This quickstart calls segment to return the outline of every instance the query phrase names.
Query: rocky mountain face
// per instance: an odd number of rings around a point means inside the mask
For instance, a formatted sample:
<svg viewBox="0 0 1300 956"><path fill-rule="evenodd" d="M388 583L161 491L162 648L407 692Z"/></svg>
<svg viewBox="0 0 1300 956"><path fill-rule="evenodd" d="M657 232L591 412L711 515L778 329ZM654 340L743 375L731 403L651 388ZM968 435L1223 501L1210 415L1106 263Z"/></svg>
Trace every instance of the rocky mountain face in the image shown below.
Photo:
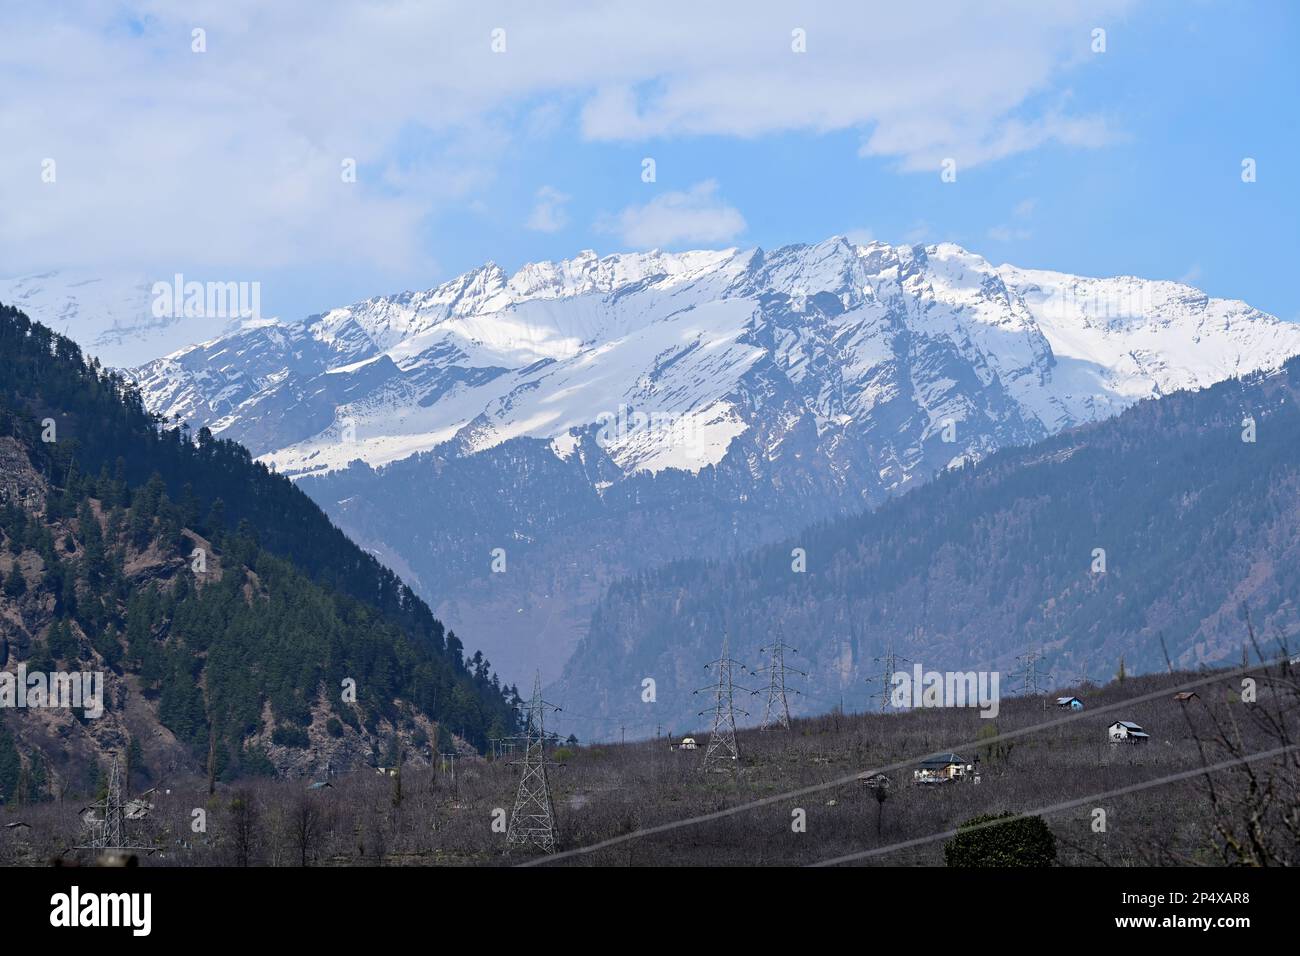
<svg viewBox="0 0 1300 956"><path fill-rule="evenodd" d="M46 506L52 490L14 437L0 436L0 463L13 467L23 494L0 485L0 579L0 669L18 685L27 674L94 674L101 707L73 708L29 705L13 712L0 727L26 756L33 793L0 792L0 799L39 799L64 787L93 787L98 767L114 753L121 755L134 745L138 772L160 780L171 773L204 774L209 712L198 694L199 683L214 691L218 684L216 661L231 653L252 669L255 655L222 646L229 633L207 646L198 638L205 604L217 605L221 589L243 590L247 604L226 602L222 611L270 616L277 607L262 576L231 564L224 552L189 529L179 530L175 548L151 527L144 535L123 533L130 519L109 500L86 498L66 515ZM437 725L415 711L406 725L378 716L369 732L358 718L346 725L326 702L309 700L300 726L286 732L286 712L265 695L251 694L243 703L249 719L232 743L228 728L213 727L221 746L216 771L225 777L276 772L296 776L359 768L385 760L388 741L399 741L422 763L428 760L418 742L437 735ZM204 572L192 575L190 553L204 553ZM199 649L214 666L209 670L185 654ZM117 578L109 588L100 586L95 575ZM97 631L100 616L118 620ZM112 567L106 575L98 570L97 561ZM310 587L297 578L288 587ZM121 635L112 624L126 623Z"/></svg>
<svg viewBox="0 0 1300 956"><path fill-rule="evenodd" d="M30 755L27 765L37 791L93 784L99 760L112 752L123 752L133 738L156 771L179 766L199 773L200 763L158 716L158 694L146 695L126 674L107 665L85 634L58 623L63 595L43 586L59 559L71 563L86 560L85 541L90 529L80 527L74 516L46 517L51 488L42 474L35 469L23 445L11 436L0 437L0 515L6 547L0 553L0 572L8 586L0 594L0 665L14 681L29 672L49 673L57 669L46 635L58 635L63 626L63 642L76 645L76 651L64 651L69 667L85 673L98 673L103 711L96 717L85 716L94 710L31 706L16 712L0 730ZM166 555L148 546L132 550L122 568L128 586L143 590L172 579L187 563L180 555ZM25 537L32 538L45 531L56 543L57 558L47 559L9 533L18 514ZM1 795L7 802L25 797L11 787ZM97 501L90 514L102 519L107 516ZM219 561L212 561L213 575L220 575Z"/></svg>
<svg viewBox="0 0 1300 956"><path fill-rule="evenodd" d="M426 292L375 298L291 324L264 322L134 369L148 407L240 442L312 495L341 527L409 579L453 627L473 632L513 680L538 667L553 678L586 631L590 610L609 580L679 558L723 558L821 521L871 508L948 468L1114 415L1137 401L1274 366L1300 350L1300 330L1239 302L1215 299L1182 284L1126 278L1095 279L998 266L954 245L899 247L832 240L786 248L597 256L529 265L510 275L491 263Z"/></svg>

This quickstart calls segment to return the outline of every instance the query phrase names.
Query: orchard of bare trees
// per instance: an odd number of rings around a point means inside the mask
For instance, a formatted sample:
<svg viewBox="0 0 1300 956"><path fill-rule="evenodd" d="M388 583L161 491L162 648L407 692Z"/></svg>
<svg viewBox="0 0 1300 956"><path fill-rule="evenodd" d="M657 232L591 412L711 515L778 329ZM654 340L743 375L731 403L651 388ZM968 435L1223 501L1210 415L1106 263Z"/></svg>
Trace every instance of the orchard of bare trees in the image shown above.
<svg viewBox="0 0 1300 956"><path fill-rule="evenodd" d="M1300 690L1293 667L1283 659L1247 672L1181 673L1115 680L1103 687L1070 688L1086 702L1083 711L1059 710L1053 696L1004 700L997 719L982 719L971 709L937 708L898 713L833 714L794 721L790 730L741 730L739 764L703 773L704 732L697 750L672 749L668 739L552 749L547 774L556 818L558 865L804 865L847 856L864 865L942 865L952 831L974 818L1000 814L1039 816L1051 830L1058 865L1271 865L1295 863L1300 839L1300 755L1293 748L1300 729ZM508 758L456 760L454 772L440 764L354 772L326 779L255 779L209 790L205 779L178 782L147 794L151 810L128 823L133 841L155 848L139 858L144 866L336 866L503 865L533 858L527 851L506 852L505 830L518 787L519 765ZM0 861L7 864L89 863L80 798L64 798L0 811ZM921 757L952 750L969 760L979 775L938 786L915 785L912 771ZM1107 728L1115 719L1135 722L1151 734L1141 745L1108 743ZM693 818L742 808L703 822ZM592 852L566 853L616 841Z"/></svg>

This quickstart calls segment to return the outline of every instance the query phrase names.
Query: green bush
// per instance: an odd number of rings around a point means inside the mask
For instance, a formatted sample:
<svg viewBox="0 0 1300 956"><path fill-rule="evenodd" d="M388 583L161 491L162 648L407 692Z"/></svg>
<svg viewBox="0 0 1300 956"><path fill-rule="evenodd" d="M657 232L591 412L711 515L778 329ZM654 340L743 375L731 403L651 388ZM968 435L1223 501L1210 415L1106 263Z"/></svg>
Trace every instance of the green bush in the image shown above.
<svg viewBox="0 0 1300 956"><path fill-rule="evenodd" d="M1055 837L1041 817L1018 817L1010 813L977 816L966 821L960 825L958 834L944 845L945 860L948 867L1040 867L1053 865L1056 861ZM1006 819L1002 824L993 822Z"/></svg>
<svg viewBox="0 0 1300 956"><path fill-rule="evenodd" d="M290 747L301 748L307 748L310 743L307 732L301 728L282 724L273 731L272 740L274 744Z"/></svg>
<svg viewBox="0 0 1300 956"><path fill-rule="evenodd" d="M276 777L276 769L263 747L253 747L244 751L240 766L241 774L252 777Z"/></svg>

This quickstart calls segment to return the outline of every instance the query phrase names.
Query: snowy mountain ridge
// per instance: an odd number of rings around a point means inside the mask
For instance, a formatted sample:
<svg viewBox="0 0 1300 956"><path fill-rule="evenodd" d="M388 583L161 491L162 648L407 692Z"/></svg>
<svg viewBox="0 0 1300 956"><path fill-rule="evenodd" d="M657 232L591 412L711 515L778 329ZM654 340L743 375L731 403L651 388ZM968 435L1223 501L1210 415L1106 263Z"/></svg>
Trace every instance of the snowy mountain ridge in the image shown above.
<svg viewBox="0 0 1300 956"><path fill-rule="evenodd" d="M1187 285L1125 277L1098 280L991 263L957 246L856 245L834 236L818 244L762 249L576 256L570 260L529 264L510 275L492 262L427 291L377 297L295 323L246 328L144 365L135 371L150 407L242 441L275 467L292 475L328 472L359 458L376 467L453 441L461 454L472 454L519 437L547 439L561 458L573 453L587 432L625 474L676 468L692 472L720 463L739 434L762 432L766 454L777 455L783 439L805 418L828 445L880 429L876 417L897 418L912 442L872 449L883 489L905 484L923 457L915 446L946 438L951 462L1114 414L1138 400L1277 365L1300 350L1300 329L1234 300L1212 299Z"/></svg>
<svg viewBox="0 0 1300 956"><path fill-rule="evenodd" d="M183 309L163 310L156 308L155 281L138 274L124 274L105 277L78 271L50 271L0 280L0 302L18 308L81 345L84 350L108 367L125 368L137 366L185 347L194 342L224 334L242 325L243 321L200 315L185 315Z"/></svg>
<svg viewBox="0 0 1300 956"><path fill-rule="evenodd" d="M399 571L445 620L522 678L538 668L551 680L583 638L607 583L684 557L722 558L879 505L953 465L1113 415L1142 399L1274 367L1300 351L1300 327L1181 284L1124 277L1095 279L992 263L955 245L860 245L837 238L781 248L578 257L506 271L490 263L429 290L377 297L297 322L248 326L141 366L134 373L150 408L239 441L301 485L349 535ZM508 549L510 574L492 573L490 554Z"/></svg>

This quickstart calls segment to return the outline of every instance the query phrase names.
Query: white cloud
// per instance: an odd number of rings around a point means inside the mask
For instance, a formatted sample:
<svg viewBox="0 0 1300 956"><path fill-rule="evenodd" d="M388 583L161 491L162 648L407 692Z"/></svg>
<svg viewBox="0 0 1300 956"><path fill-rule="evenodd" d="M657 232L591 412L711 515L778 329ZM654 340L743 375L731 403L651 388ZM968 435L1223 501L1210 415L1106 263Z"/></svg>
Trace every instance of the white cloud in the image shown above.
<svg viewBox="0 0 1300 956"><path fill-rule="evenodd" d="M905 232L903 237L905 242L909 244L914 245L922 243L931 236L931 229L928 223L923 220L917 222Z"/></svg>
<svg viewBox="0 0 1300 956"><path fill-rule="evenodd" d="M1002 224L991 227L988 231L988 236L991 240L999 242L1024 241L1032 238L1032 231L1023 224L1032 218L1036 205L1036 199L1026 198L1015 205L1011 211L1011 218L1021 223L1017 225Z"/></svg>
<svg viewBox="0 0 1300 956"><path fill-rule="evenodd" d="M1015 228L1005 225L1000 225L992 227L988 231L988 236L991 240L1001 242L1008 242L1017 240L1021 241L1026 240L1032 237L1032 233L1026 229Z"/></svg>
<svg viewBox="0 0 1300 956"><path fill-rule="evenodd" d="M746 222L740 213L717 197L717 183L711 180L696 184L686 191L661 193L645 204L626 207L613 219L598 223L598 229L618 234L625 245L642 249L672 247L694 243L703 244L726 243L744 231Z"/></svg>
<svg viewBox="0 0 1300 956"><path fill-rule="evenodd" d="M1012 210L1012 215L1019 219L1027 219L1031 217L1036 207L1036 200L1031 198L1027 198L1018 203Z"/></svg>
<svg viewBox="0 0 1300 956"><path fill-rule="evenodd" d="M565 207L572 197L563 193L548 185L542 187L537 191L535 204L526 225L531 230L549 233L559 232L568 222L568 215Z"/></svg>
<svg viewBox="0 0 1300 956"><path fill-rule="evenodd" d="M1071 117L1054 112L1047 115L1027 120L1017 117L991 116L946 117L940 114L919 114L890 123L878 125L859 150L862 156L891 156L899 158L901 168L907 172L938 171L945 160L954 159L960 171L1041 147L1053 142L1080 148L1097 148L1113 142L1119 137L1102 117Z"/></svg>
<svg viewBox="0 0 1300 956"><path fill-rule="evenodd" d="M965 169L1054 142L1083 147L1105 144L1115 135L1104 116L1076 115L1060 85L1070 69L1091 67L1090 32L1097 22L1130 8L1128 0L1095 4L1010 2L992 11L979 5L945 4L937 17L921 17L903 4L822 3L800 10L798 23L808 31L808 53L794 56L789 50L790 14L786 3L754 3L741 18L724 4L695 5L686 17L666 15L659 4L645 9L635 50L624 49L623 76L614 71L584 104L583 130L590 138L623 141L682 134L755 136L792 130L825 131L862 128L862 154L895 158L905 170L934 169L943 158L952 157Z"/></svg>
<svg viewBox="0 0 1300 956"><path fill-rule="evenodd" d="M500 158L532 137L563 135L576 113L582 136L598 142L699 134L752 137L791 131L863 130L863 153L895 159L906 170L933 168L939 157L954 156L963 169L1052 142L1092 147L1114 135L1104 118L1072 113L1060 87L1071 67L1088 68L1090 27L1129 6L1129 0L1051 3L1023 0L1000 5L996 16L980 5L951 5L939 16L846 0L811 5L796 18L808 35L808 53L790 52L790 6L782 2L614 4L590 0L483 10L475 5L402 0L365 4L318 0L199 0L182 6L158 0L80 1L51 16L42 5L0 4L0 35L22 40L0 46L0 206L0 261L12 273L51 266L143 265L168 273L190 261L233 270L368 263L380 268L420 267L431 219L479 200L498 173ZM687 207L675 217L714 237L744 228L738 212ZM207 30L207 53L191 53L190 32L197 24ZM508 31L507 53L493 54L489 34L499 25ZM358 183L340 182L340 162L357 160ZM57 160L57 184L40 182L40 163ZM647 214L668 216L667 198Z"/></svg>

